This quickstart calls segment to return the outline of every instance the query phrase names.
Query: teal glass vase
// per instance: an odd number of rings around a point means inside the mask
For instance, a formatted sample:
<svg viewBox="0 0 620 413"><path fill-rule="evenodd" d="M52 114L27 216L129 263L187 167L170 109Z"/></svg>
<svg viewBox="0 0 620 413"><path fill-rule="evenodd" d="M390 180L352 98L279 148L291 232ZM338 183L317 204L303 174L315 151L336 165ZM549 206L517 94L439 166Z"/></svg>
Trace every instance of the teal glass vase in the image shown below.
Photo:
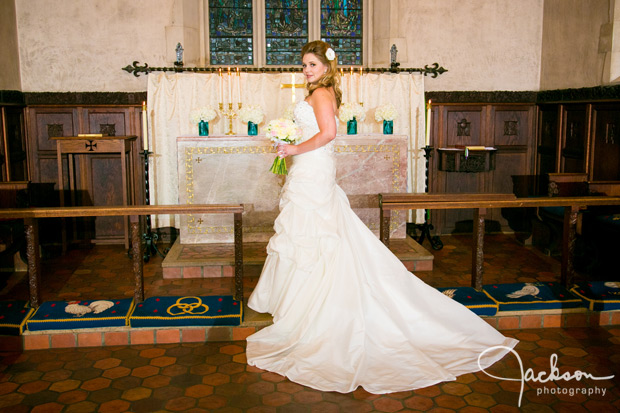
<svg viewBox="0 0 620 413"><path fill-rule="evenodd" d="M209 134L209 125L207 121L200 121L198 124L199 137L200 136L208 136Z"/></svg>
<svg viewBox="0 0 620 413"><path fill-rule="evenodd" d="M248 122L248 135L253 136L254 136L258 134L258 125L252 122Z"/></svg>
<svg viewBox="0 0 620 413"><path fill-rule="evenodd" d="M383 123L383 134L393 134L393 120L384 120Z"/></svg>
<svg viewBox="0 0 620 413"><path fill-rule="evenodd" d="M357 121L355 117L353 119L348 121L347 124L347 134L351 135L356 134L357 134Z"/></svg>

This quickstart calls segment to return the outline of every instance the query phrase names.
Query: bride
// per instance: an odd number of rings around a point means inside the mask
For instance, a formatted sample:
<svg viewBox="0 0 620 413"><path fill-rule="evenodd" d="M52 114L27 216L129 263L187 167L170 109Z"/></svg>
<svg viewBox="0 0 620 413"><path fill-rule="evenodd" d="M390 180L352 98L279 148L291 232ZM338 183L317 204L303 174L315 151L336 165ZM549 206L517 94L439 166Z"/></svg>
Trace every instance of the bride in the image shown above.
<svg viewBox="0 0 620 413"><path fill-rule="evenodd" d="M248 302L250 309L273 314L273 324L248 337L246 356L249 364L284 375L293 381L323 391L352 392L360 385L369 392L379 394L421 388L490 366L517 344L517 340L505 337L468 309L427 285L407 270L354 213L343 190L336 183L336 169L333 152L333 140L336 135L336 116L341 100L335 51L325 42L313 41L302 48L303 72L307 79L308 97L296 105L294 112L296 124L303 129L303 141L296 145L278 145L278 156L293 156L294 160L281 194L280 213L274 223L275 233L267 245L268 256L258 283ZM489 351L495 345L503 348Z"/></svg>

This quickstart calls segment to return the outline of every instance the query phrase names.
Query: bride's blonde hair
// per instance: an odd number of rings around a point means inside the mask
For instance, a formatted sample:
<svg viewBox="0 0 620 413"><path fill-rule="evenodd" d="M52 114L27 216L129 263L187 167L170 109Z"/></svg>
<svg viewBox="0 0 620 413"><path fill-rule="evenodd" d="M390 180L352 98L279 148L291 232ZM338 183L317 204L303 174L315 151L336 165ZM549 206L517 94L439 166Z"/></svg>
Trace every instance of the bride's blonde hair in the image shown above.
<svg viewBox="0 0 620 413"><path fill-rule="evenodd" d="M327 72L315 83L307 83L307 89L312 96L313 91L321 87L333 87L337 103L337 107L340 107L342 99L342 92L340 89L340 78L337 69L338 60L333 51L328 43L319 40L310 42L303 46L301 53L302 60L306 54L311 53L315 55L321 62L327 66ZM331 48L333 59L329 60L326 55Z"/></svg>

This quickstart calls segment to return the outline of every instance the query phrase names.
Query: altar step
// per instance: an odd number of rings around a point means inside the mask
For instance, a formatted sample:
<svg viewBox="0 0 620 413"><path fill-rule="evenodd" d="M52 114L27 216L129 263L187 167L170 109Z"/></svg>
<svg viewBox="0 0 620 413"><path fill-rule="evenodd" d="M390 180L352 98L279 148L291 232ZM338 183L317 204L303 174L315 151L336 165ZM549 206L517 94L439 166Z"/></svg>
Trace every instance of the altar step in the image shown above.
<svg viewBox="0 0 620 413"><path fill-rule="evenodd" d="M93 347L187 343L201 343L207 341L242 341L255 332L273 323L270 314L257 313L246 306L244 310L244 320L240 326L197 326L142 328L118 327L66 330L26 331L20 336L0 336L0 351L41 350L59 348ZM585 328L620 325L620 311L590 311L584 308L510 312L501 312L494 316L482 316L482 319L498 330L515 330L549 328Z"/></svg>
<svg viewBox="0 0 620 413"><path fill-rule="evenodd" d="M164 279L197 278L234 277L234 247L232 243L190 244L182 244L178 238L162 263ZM407 237L403 239L390 239L390 250L401 260L408 270L413 272L432 271L433 267L433 255L411 238ZM253 242L243 244L244 275L259 275L266 258L266 243Z"/></svg>

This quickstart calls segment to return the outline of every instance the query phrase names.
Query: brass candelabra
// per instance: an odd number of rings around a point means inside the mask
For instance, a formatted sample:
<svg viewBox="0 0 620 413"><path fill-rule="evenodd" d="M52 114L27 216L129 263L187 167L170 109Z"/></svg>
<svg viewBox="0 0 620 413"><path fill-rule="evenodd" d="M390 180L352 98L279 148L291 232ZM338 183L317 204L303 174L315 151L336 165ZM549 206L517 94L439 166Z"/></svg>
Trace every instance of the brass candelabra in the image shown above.
<svg viewBox="0 0 620 413"><path fill-rule="evenodd" d="M219 103L219 105L220 113L225 117L229 119L229 129L227 133L226 131L226 135L234 135L233 128L233 119L237 116L237 112L234 111L233 107L233 103L228 103L228 108L225 112L224 109L224 105L223 103ZM239 111L242 107L242 103L240 101L238 104L238 109Z"/></svg>

